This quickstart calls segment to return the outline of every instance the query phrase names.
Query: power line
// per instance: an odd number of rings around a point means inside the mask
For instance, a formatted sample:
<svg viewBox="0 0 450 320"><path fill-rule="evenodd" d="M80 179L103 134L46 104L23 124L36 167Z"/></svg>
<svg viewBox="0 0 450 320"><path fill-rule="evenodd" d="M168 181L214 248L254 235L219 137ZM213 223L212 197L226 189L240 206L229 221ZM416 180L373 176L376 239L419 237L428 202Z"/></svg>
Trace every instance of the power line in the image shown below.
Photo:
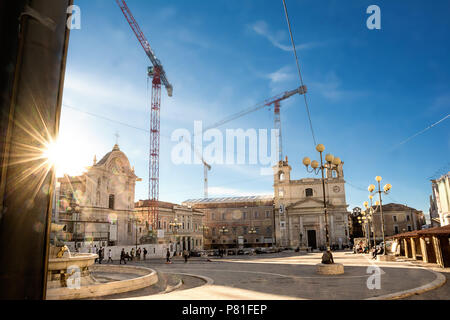
<svg viewBox="0 0 450 320"><path fill-rule="evenodd" d="M294 52L295 60L296 58L296 63L300 81L302 86L304 86L303 78L302 77L301 70L296 50L296 48L292 31L290 21L286 4L285 0L283 0L283 3L287 22L289 29L290 36ZM317 144L312 124L310 112L308 104L306 92L304 95L303 94L307 113L309 121L311 131L315 147Z"/></svg>

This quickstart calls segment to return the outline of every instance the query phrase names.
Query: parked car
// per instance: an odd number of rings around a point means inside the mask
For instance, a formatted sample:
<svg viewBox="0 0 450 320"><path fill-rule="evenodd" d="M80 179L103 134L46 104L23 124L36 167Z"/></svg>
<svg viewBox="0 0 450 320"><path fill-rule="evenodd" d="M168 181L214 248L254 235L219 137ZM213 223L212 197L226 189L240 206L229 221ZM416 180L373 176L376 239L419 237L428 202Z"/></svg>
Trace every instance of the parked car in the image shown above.
<svg viewBox="0 0 450 320"><path fill-rule="evenodd" d="M194 250L190 251L190 256L193 257L201 257L203 255L203 251L197 250Z"/></svg>

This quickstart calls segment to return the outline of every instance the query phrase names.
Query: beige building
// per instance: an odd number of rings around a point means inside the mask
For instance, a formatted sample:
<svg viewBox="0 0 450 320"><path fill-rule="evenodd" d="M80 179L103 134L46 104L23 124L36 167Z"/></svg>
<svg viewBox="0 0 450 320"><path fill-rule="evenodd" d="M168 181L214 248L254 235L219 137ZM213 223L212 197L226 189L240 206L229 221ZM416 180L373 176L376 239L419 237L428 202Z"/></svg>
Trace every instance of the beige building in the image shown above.
<svg viewBox="0 0 450 320"><path fill-rule="evenodd" d="M159 244L167 244L171 252L175 251L190 250L199 250L203 249L203 238L202 223L204 215L201 211L193 209L183 205L179 205L167 202L159 201L158 227L155 231L156 242ZM136 236L138 240L137 244L147 242L146 236L148 235L146 220L147 222L150 209L150 200L140 200L135 205L134 211ZM179 223L178 227L174 227L174 223Z"/></svg>
<svg viewBox="0 0 450 320"><path fill-rule="evenodd" d="M289 166L287 156L285 161L280 161L278 165L274 167L274 197L276 241L279 246L322 248L326 246L325 216L324 212L323 191L321 179L307 178L292 181L290 176L292 168ZM342 247L349 244L348 207L345 194L345 182L343 172L343 163L341 163L337 172L327 171L325 186L328 211L328 220L330 240L330 245Z"/></svg>
<svg viewBox="0 0 450 320"><path fill-rule="evenodd" d="M66 176L58 179L59 187L57 207L55 218L58 223L65 223L67 227L66 232L59 235L68 245L78 249L88 246L124 245L135 244L131 230L134 206L135 183L139 180L125 155L116 144L111 152L107 153L98 163L95 158L93 164L80 176Z"/></svg>
<svg viewBox="0 0 450 320"><path fill-rule="evenodd" d="M382 206L383 213L385 224L385 237L391 236L402 233L417 230L421 230L422 226L426 224L426 221L423 212L401 204L390 203ZM371 227L371 240L373 237L373 227L375 227L375 233L377 241L382 241L381 218L380 210L378 209L374 214ZM372 208L375 210L375 206Z"/></svg>
<svg viewBox="0 0 450 320"><path fill-rule="evenodd" d="M430 198L430 214L431 222L432 226L443 226L450 225L450 184L449 180L450 176L450 172L437 179L432 181L432 194Z"/></svg>
<svg viewBox="0 0 450 320"><path fill-rule="evenodd" d="M238 197L199 199L184 200L183 204L202 211L205 215L204 224L207 227L205 231L205 249L256 247L265 247L274 245L274 239L273 235L274 231L273 200L273 196L252 196L248 197Z"/></svg>

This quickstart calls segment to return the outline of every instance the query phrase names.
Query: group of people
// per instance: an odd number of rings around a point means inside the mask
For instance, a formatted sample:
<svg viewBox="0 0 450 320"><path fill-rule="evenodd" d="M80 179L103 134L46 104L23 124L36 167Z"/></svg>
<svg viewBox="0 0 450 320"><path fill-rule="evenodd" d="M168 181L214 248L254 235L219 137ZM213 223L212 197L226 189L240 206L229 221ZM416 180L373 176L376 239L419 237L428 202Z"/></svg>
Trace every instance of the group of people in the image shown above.
<svg viewBox="0 0 450 320"><path fill-rule="evenodd" d="M187 263L190 256L190 252L189 251L185 249L182 253L184 260L185 263ZM171 254L169 248L167 248L166 257L166 264L172 264L171 258ZM175 257L177 253L175 250L172 256L173 257Z"/></svg>
<svg viewBox="0 0 450 320"><path fill-rule="evenodd" d="M95 252L98 256L99 257L95 259L95 262L101 264L104 259L104 254L105 248L102 247L98 248L95 244ZM107 263L111 262L111 263L113 262L112 258L112 254L111 249L109 249L108 254L108 258Z"/></svg>
<svg viewBox="0 0 450 320"><path fill-rule="evenodd" d="M377 255L381 255L384 254L384 250L383 246L377 246L379 247L374 247L372 250L372 259L376 259Z"/></svg>
<svg viewBox="0 0 450 320"><path fill-rule="evenodd" d="M122 248L120 256L120 264L122 264L122 260L123 261L125 265L127 260L128 261L141 260L143 254L143 260L146 260L146 257L148 253L147 249L145 247L143 250L139 247L135 252L135 250L133 247L129 254L129 252L125 252L125 250L126 249Z"/></svg>
<svg viewBox="0 0 450 320"><path fill-rule="evenodd" d="M354 253L369 253L369 246L361 241L360 243L356 244L357 245L353 248Z"/></svg>

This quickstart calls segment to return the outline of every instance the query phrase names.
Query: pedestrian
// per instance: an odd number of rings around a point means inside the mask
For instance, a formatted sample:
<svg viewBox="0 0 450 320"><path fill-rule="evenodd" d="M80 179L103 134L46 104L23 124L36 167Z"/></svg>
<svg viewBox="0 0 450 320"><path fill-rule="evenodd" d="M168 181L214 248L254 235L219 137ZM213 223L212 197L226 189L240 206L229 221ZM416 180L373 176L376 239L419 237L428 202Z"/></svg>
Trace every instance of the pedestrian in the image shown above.
<svg viewBox="0 0 450 320"><path fill-rule="evenodd" d="M184 258L186 264L188 260L188 251L186 249L183 251L183 254Z"/></svg>
<svg viewBox="0 0 450 320"><path fill-rule="evenodd" d="M95 249L95 252L98 256L99 252L99 251L96 245L94 245ZM99 255L95 260L94 262L97 263L99 260Z"/></svg>
<svg viewBox="0 0 450 320"><path fill-rule="evenodd" d="M144 260L146 260L146 256L148 252L147 251L145 247L143 251Z"/></svg>
<svg viewBox="0 0 450 320"><path fill-rule="evenodd" d="M99 257L98 260L100 265L103 259L103 248L100 247L99 251L98 252Z"/></svg>
<svg viewBox="0 0 450 320"><path fill-rule="evenodd" d="M124 250L124 248L123 248L120 255L120 263L121 265L123 260L125 265L126 263L126 254Z"/></svg>
<svg viewBox="0 0 450 320"><path fill-rule="evenodd" d="M136 256L137 258L137 260L141 260L141 248L138 248Z"/></svg>
<svg viewBox="0 0 450 320"><path fill-rule="evenodd" d="M108 262L107 263L111 262L112 264L113 262L112 257L112 253L111 249L109 249L108 254Z"/></svg>
<svg viewBox="0 0 450 320"><path fill-rule="evenodd" d="M170 255L171 255L169 249L170 248L167 248L166 257L166 264L171 264Z"/></svg>
<svg viewBox="0 0 450 320"><path fill-rule="evenodd" d="M130 253L131 259L132 261L134 258L135 252L133 247Z"/></svg>

